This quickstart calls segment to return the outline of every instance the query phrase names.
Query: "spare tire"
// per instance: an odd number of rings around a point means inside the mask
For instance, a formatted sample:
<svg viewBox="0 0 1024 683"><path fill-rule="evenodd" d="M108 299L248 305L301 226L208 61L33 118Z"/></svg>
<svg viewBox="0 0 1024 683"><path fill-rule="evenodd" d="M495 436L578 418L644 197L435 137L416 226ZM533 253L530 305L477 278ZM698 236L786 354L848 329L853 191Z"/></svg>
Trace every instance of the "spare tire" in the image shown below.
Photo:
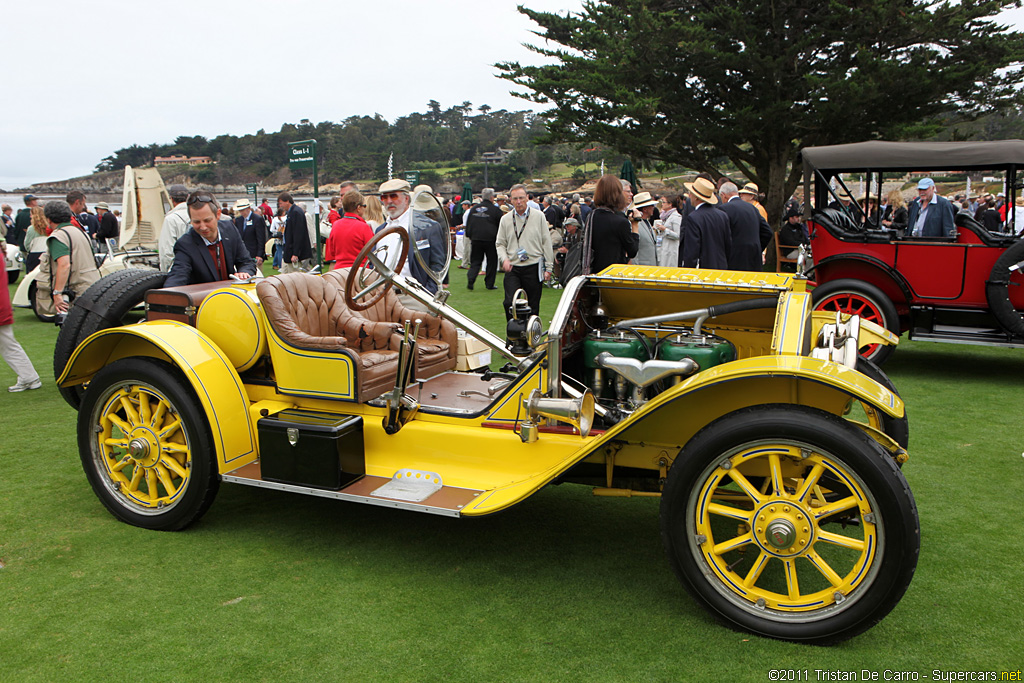
<svg viewBox="0 0 1024 683"><path fill-rule="evenodd" d="M146 292L163 287L167 272L149 269L127 269L113 273L98 280L76 299L60 329L54 349L54 378L60 378L73 352L86 338L101 330L125 324L130 321L133 309L143 302ZM77 410L81 403L81 398L84 393L84 384L68 387L59 387L60 394L71 407Z"/></svg>
<svg viewBox="0 0 1024 683"><path fill-rule="evenodd" d="M1024 335L1024 317L1014 307L1010 300L1009 289L1011 274L1010 267L1024 260L1024 240L1019 240L1006 249L994 265L986 283L986 299L993 314L999 323L1008 331L1016 335Z"/></svg>

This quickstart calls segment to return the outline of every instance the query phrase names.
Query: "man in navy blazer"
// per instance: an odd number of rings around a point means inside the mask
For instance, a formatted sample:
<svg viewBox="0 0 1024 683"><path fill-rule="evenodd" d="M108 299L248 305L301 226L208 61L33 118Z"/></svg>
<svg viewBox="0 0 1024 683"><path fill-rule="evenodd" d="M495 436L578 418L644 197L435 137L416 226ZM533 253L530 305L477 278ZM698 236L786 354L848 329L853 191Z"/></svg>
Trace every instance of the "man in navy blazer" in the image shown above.
<svg viewBox="0 0 1024 683"><path fill-rule="evenodd" d="M714 206L718 201L713 183L705 178L699 176L694 183L684 183L695 209L683 219L681 230L682 249L680 251L680 266L689 268L720 269L728 269L728 258L731 248L731 234L728 216Z"/></svg>
<svg viewBox="0 0 1024 683"><path fill-rule="evenodd" d="M268 240L267 224L260 214L253 210L250 202L246 199L236 201L235 210L237 215L234 220L234 226L238 231L248 252L254 259L257 267L261 266L266 257L265 246Z"/></svg>
<svg viewBox="0 0 1024 683"><path fill-rule="evenodd" d="M725 182L720 189L722 204L717 207L729 217L731 236L731 246L728 258L728 269L733 270L759 272L763 270L763 251L772 237L772 231L765 220L753 205L744 201L739 197L737 185L731 182Z"/></svg>
<svg viewBox="0 0 1024 683"><path fill-rule="evenodd" d="M913 237L938 237L955 235L954 216L954 211L949 201L935 193L935 184L931 178L922 178L918 184L918 198L910 204L908 216L908 230Z"/></svg>
<svg viewBox="0 0 1024 683"><path fill-rule="evenodd" d="M164 285L170 287L228 280L232 274L239 279L248 279L256 273L256 266L246 249L241 238L230 221L220 221L221 212L219 203L213 195L205 191L195 191L186 200L192 228L177 240L174 246L174 260Z"/></svg>

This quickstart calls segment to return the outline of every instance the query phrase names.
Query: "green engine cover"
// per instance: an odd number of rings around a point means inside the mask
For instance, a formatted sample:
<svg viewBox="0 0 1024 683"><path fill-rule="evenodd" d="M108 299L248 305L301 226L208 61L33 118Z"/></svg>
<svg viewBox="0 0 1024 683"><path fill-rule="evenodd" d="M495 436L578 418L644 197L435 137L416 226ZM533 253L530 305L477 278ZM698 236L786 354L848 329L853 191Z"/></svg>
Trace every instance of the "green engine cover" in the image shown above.
<svg viewBox="0 0 1024 683"><path fill-rule="evenodd" d="M598 334L592 334L585 339L583 347L585 367L591 369L597 368L596 357L603 352L607 352L616 357L632 358L643 362L649 360L649 355L643 343L634 336L621 333L615 336L598 336Z"/></svg>
<svg viewBox="0 0 1024 683"><path fill-rule="evenodd" d="M701 335L696 337L687 335L673 335L662 340L658 346L658 359L676 361L689 357L699 364L700 370L705 370L715 366L735 360L736 354L734 346L727 340L714 335Z"/></svg>

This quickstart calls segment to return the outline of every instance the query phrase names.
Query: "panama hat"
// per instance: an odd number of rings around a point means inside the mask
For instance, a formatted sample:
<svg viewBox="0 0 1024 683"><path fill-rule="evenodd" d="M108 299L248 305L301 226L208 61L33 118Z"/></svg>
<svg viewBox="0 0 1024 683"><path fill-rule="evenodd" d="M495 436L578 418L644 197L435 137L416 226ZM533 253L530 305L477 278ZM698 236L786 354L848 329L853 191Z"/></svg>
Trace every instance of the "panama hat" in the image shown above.
<svg viewBox="0 0 1024 683"><path fill-rule="evenodd" d="M240 199L235 202L234 206L234 210L239 211L247 208L251 208L251 203L246 199Z"/></svg>
<svg viewBox="0 0 1024 683"><path fill-rule="evenodd" d="M704 201L710 204L714 204L718 203L718 198L715 193L715 187L712 182L704 178L698 178L692 183L683 183L685 188Z"/></svg>
<svg viewBox="0 0 1024 683"><path fill-rule="evenodd" d="M657 203L655 199L653 199L650 193L645 191L637 194L634 198L634 208L639 209L648 206L652 206Z"/></svg>
<svg viewBox="0 0 1024 683"><path fill-rule="evenodd" d="M759 194L759 190L758 186L754 183L751 182L746 184L742 188L738 190L738 193L743 194L743 193L750 194L756 196Z"/></svg>
<svg viewBox="0 0 1024 683"><path fill-rule="evenodd" d="M100 210L100 209L109 211L109 205L105 202L99 202L95 205L96 210Z"/></svg>

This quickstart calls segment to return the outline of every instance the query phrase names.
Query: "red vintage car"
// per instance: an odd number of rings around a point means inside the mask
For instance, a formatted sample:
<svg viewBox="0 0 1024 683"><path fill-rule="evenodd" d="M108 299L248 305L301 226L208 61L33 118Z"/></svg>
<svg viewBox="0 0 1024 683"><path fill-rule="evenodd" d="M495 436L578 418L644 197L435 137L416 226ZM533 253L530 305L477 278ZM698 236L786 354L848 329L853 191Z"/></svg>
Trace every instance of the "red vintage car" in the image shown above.
<svg viewBox="0 0 1024 683"><path fill-rule="evenodd" d="M1016 170L1024 164L1024 140L990 142L906 143L877 141L803 149L805 203L813 262L806 274L818 284L813 293L816 309L854 313L884 326L897 335L907 333L910 339L968 344L1024 347L1024 274L1024 240L1015 234L1016 214L1014 199L1022 189ZM913 226L907 230L887 228L881 219L886 199L882 184L915 179L923 171L943 176L1005 178L1008 209L1003 233L989 230L968 213L956 213L950 234L934 237L912 236ZM857 195L848 186L854 173L877 201L874 213L868 216L855 201L844 207L838 202L840 194ZM884 362L896 347L890 346L863 347L860 352L878 363Z"/></svg>

